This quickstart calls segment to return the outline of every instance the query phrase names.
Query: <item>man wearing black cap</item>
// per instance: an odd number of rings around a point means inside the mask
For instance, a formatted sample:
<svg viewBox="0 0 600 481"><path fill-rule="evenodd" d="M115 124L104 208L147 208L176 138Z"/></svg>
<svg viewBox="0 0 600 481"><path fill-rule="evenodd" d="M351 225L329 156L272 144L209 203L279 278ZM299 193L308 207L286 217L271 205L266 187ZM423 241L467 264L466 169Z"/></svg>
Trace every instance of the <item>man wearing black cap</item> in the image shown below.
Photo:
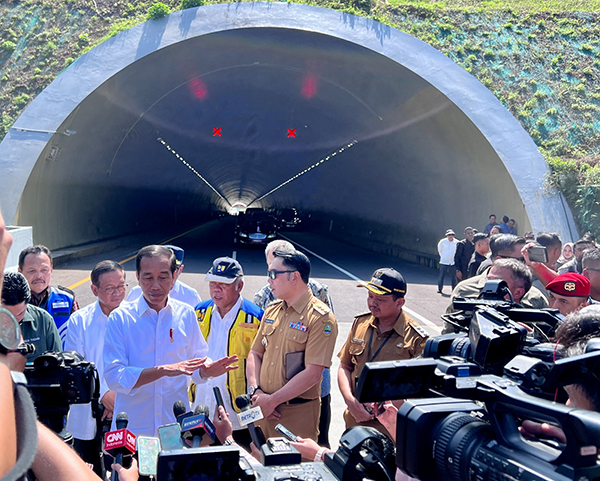
<svg viewBox="0 0 600 481"><path fill-rule="evenodd" d="M208 356L212 359L218 359L227 356L237 355L239 369L230 371L224 376L208 380L204 389L196 392L194 383L191 389L193 407L202 404L207 405L211 413L217 412L217 407L212 388L216 385L221 390L225 410L229 413L233 428L233 436L237 443L249 447L250 437L248 430L240 425L236 415L239 410L235 404L236 397L247 393L245 369L246 362L250 349L258 331L263 312L256 304L240 296L244 285L242 268L238 261L226 256L215 259L211 268L206 275L205 279L209 284L211 299L200 303L195 308L197 320L201 331L208 344Z"/></svg>
<svg viewBox="0 0 600 481"><path fill-rule="evenodd" d="M390 435L382 424L374 416L369 407L359 403L354 394L357 380L366 362L397 360L407 360L422 354L428 333L402 310L405 303L406 283L402 275L392 268L382 268L375 271L370 282L358 285L368 289L367 303L370 312L356 317L345 344L339 353L340 365L338 372L338 384L347 406L344 416L347 428L357 424L374 427L384 433Z"/></svg>

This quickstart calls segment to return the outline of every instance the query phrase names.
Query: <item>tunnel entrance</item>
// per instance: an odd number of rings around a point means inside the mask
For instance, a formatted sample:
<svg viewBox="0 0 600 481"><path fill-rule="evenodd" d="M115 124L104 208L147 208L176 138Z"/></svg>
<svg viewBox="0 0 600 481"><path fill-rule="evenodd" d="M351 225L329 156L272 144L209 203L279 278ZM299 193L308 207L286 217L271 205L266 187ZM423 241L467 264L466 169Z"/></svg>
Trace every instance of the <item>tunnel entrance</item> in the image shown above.
<svg viewBox="0 0 600 481"><path fill-rule="evenodd" d="M370 20L320 8L289 4L215 4L185 11L135 27L100 45L74 63L30 105L0 145L0 169L11 172L0 181L2 207L8 219L34 227L35 240L56 248L87 243L170 223L174 226L203 222L213 213L241 204L253 207L293 207L312 217L318 230L377 250L430 252L448 226L460 231L465 225L484 226L490 211L516 218L521 231L552 229L568 240L575 235L571 214L560 196L543 194L542 187L547 165L524 130L485 87L439 52L412 37Z"/></svg>

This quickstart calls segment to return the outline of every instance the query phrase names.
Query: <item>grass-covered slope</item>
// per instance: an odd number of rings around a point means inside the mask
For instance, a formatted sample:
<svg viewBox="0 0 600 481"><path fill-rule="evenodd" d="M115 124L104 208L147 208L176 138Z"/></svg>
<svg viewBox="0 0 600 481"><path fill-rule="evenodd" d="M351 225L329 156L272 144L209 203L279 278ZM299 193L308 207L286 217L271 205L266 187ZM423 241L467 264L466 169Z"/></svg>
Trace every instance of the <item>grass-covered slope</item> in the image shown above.
<svg viewBox="0 0 600 481"><path fill-rule="evenodd" d="M576 213L580 229L597 230L596 217L587 211L597 208L595 196L583 195L579 184L600 184L600 81L600 0L514 0L506 1L450 0L435 2L400 0L316 0L309 3L369 16L408 33L432 45L475 76L492 91L523 125L548 159L554 173L549 182L563 190ZM158 17L179 8L201 4L203 0L167 0L157 5L154 1L94 0L3 0L0 4L0 139L27 104L76 58L105 39L149 18ZM583 196L587 204L582 212Z"/></svg>

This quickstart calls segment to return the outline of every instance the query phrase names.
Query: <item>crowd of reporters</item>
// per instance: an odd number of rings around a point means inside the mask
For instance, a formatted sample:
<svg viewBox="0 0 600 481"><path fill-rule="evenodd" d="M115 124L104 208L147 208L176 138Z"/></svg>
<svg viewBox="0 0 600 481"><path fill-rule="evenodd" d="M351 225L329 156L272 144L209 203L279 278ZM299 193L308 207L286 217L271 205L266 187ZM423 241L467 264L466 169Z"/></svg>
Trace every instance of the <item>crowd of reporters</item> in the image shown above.
<svg viewBox="0 0 600 481"><path fill-rule="evenodd" d="M599 303L600 282L595 273L600 271L600 255L593 239L588 235L572 245L572 260L556 234L541 233L531 242L511 234L484 236L474 242L485 240L491 252L486 256L485 247L472 254L479 264L476 276L460 271L461 282L453 289L448 313L454 311L453 300L463 297L477 297L487 281L498 279L507 283L510 301L532 308L551 307L557 308L564 318L552 338L567 357L585 353L588 341L600 336L600 308L593 305ZM8 373L24 370L24 356L5 348L0 357L0 395L3 399L0 425L9 435L0 453L0 472L3 480L22 479L29 467L38 479L98 479L84 462L45 426L38 422L22 379ZM412 359L422 354L427 334L401 312L407 285L401 275L392 269L376 270L370 282L360 284L368 289L371 317L356 318L354 327L359 333L349 335L347 344L339 355L342 360L340 372L362 366L353 373L359 373L364 363L388 359ZM77 344L77 339L89 336L97 340L105 336L95 324L85 324L86 314L74 315L78 308L73 293L63 288L50 288L48 279L42 292L33 292L37 273L30 279L14 273L5 275L2 302L22 326L21 341L35 344L37 354L61 350L61 332L66 349L85 351L85 346ZM99 363L99 400L105 411L92 414L93 405L72 405L68 426L77 439L75 449L95 466L98 475L104 475L100 459L93 459L100 451L102 420L116 416L115 393L107 385L103 368L107 365L105 356ZM207 379L223 376L236 369L237 354L227 352L223 358L211 362L207 347L185 355L175 368L157 368L143 374L147 380L143 383L133 381L127 391L134 391L163 377L200 373L196 380L200 390ZM398 407L403 401L374 404L357 402L354 394L356 378L348 375L346 425L372 426L395 440ZM111 261L103 261L92 271L92 289L103 305L96 303L97 315L108 317L125 298L125 278L123 268ZM595 375L586 380L565 387L570 405L596 412L600 406L600 383ZM230 411L215 404L212 419L217 436L205 439L204 443L236 444ZM208 275L215 283L230 285L244 274L231 259L216 260ZM316 442L316 433L313 438L299 437L292 443L306 461L322 461L330 450ZM317 315L326 317L320 320L322 345L332 349L329 339L332 331L336 334L335 321L326 305L316 304ZM380 329L375 320L385 319L387 314L390 326L378 334L389 333L378 338L374 356L370 355L359 361L366 343L371 349L373 337L367 343L363 339L369 329ZM388 353L385 359L377 357L389 338L401 327L407 331L400 333L403 339L414 338L414 350L409 344L399 345L402 351ZM526 421L520 429L524 435L546 435L560 438L560 428L546 423L539 425ZM0 267L2 271L11 240L0 217ZM117 464L111 466L122 480L138 479L136 460L128 470ZM544 246L547 259L532 261L529 256L530 248ZM284 269L297 260L289 251L279 251ZM258 341L265 349L273 339L263 332L266 324L262 324ZM103 287L99 278L104 275L113 276L109 288ZM260 402L258 382L248 401ZM300 289L312 288L307 275L300 280ZM309 326L299 321L292 327L301 333ZM32 305L32 299L45 301L46 310ZM301 406L311 400L295 396L292 400ZM173 331L167 329L166 341L176 342ZM176 254L171 251L168 262L175 268ZM274 276L295 270L276 270L269 264ZM102 354L88 352L85 356L99 360ZM327 360L320 360L319 383L323 366L328 367ZM361 323L366 321L367 330L360 335ZM42 262L37 271L43 275L46 263ZM41 252L48 257L51 272L51 253ZM249 443L241 443L247 448L259 448ZM132 415L140 415L136 408L131 408ZM154 255L159 258L165 251L159 250ZM163 424L166 414L157 417ZM188 366L190 360L197 359L196 364ZM446 325L446 333L455 328ZM113 336L111 349L117 344ZM35 355L29 354L27 360L33 360ZM115 377L111 385L119 386ZM232 269L230 278L225 272Z"/></svg>

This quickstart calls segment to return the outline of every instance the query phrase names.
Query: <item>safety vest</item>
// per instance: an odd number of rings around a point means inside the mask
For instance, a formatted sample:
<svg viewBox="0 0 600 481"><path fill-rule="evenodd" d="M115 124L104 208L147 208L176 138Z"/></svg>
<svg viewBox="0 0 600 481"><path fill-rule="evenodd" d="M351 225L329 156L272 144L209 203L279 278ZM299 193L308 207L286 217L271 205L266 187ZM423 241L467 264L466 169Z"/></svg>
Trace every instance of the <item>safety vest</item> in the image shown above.
<svg viewBox="0 0 600 481"><path fill-rule="evenodd" d="M67 327L74 301L74 296L67 292L58 289L54 287L50 287L47 301L45 306L42 306L53 318L61 338L62 345L64 350L65 344Z"/></svg>
<svg viewBox="0 0 600 481"><path fill-rule="evenodd" d="M263 313L261 309L247 299L243 299L236 318L229 331L226 351L228 356L237 355L239 359L238 364L239 368L227 372L226 386L231 400L231 404L236 411L240 412L235 403L236 397L247 393L247 387L245 371L246 361L257 333ZM197 305L195 309L197 319L201 332L208 343L211 327L211 317L214 304L212 300L206 300ZM190 401L194 402L196 385L192 383L190 387Z"/></svg>

